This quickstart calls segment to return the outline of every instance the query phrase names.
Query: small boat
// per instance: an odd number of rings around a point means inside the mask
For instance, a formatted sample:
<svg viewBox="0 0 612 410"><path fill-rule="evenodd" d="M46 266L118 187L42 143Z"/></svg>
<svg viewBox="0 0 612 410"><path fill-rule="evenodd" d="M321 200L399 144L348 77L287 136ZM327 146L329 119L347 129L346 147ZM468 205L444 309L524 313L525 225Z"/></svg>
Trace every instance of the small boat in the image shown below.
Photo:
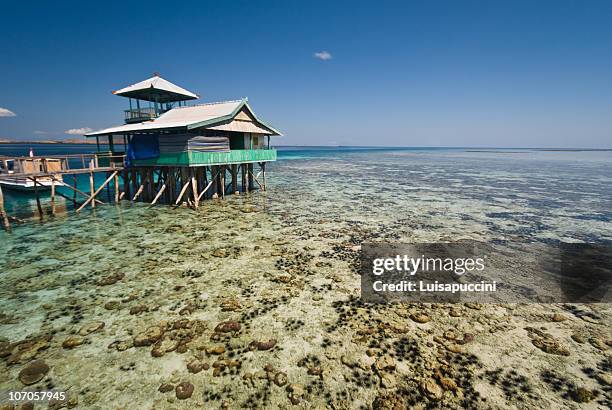
<svg viewBox="0 0 612 410"><path fill-rule="evenodd" d="M45 190L50 189L53 183L53 179L49 176L36 176L36 185L30 177L23 174L33 174L57 171L61 171L61 160L57 159L45 159L43 169L43 160L36 158L28 158L16 160L14 159L4 159L0 158L0 184L3 188L22 191L35 191L35 184L38 189ZM61 175L55 176L57 186L63 184Z"/></svg>

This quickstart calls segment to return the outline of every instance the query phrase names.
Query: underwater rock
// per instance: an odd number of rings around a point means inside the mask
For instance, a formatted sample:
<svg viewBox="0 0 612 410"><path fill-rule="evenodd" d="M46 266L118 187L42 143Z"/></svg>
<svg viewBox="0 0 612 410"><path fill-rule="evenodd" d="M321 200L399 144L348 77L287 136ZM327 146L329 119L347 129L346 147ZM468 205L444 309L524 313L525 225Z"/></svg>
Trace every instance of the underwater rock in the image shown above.
<svg viewBox="0 0 612 410"><path fill-rule="evenodd" d="M194 386L190 383L185 381L180 383L176 386L175 391L177 399L182 400L189 399L192 395L194 390Z"/></svg>
<svg viewBox="0 0 612 410"><path fill-rule="evenodd" d="M134 346L149 346L160 340L164 333L164 330L159 326L151 326L144 331L135 336L133 340Z"/></svg>
<svg viewBox="0 0 612 410"><path fill-rule="evenodd" d="M398 394L392 393L385 393L376 397L373 402L372 405L373 410L397 410L404 409L408 408L407 404L402 396Z"/></svg>
<svg viewBox="0 0 612 410"><path fill-rule="evenodd" d="M72 349L83 344L85 341L84 337L78 336L71 336L69 337L63 341L62 346L65 349Z"/></svg>
<svg viewBox="0 0 612 410"><path fill-rule="evenodd" d="M590 344L594 347L602 351L604 351L608 349L608 347L605 342L598 338L590 338L589 341Z"/></svg>
<svg viewBox="0 0 612 410"><path fill-rule="evenodd" d="M465 333L463 336L463 338L459 340L456 340L455 342L460 345L464 345L470 343L474 340L474 335L470 333Z"/></svg>
<svg viewBox="0 0 612 410"><path fill-rule="evenodd" d="M171 391L174 390L174 386L172 384L168 383L164 383L159 386L158 391L162 393L166 393Z"/></svg>
<svg viewBox="0 0 612 410"><path fill-rule="evenodd" d="M581 387L580 387L571 392L571 396L573 400L579 403L587 403L591 401L595 396L594 392L585 388Z"/></svg>
<svg viewBox="0 0 612 410"><path fill-rule="evenodd" d="M187 366L188 371L191 373L196 374L203 370L203 364L198 360L192 360Z"/></svg>
<svg viewBox="0 0 612 410"><path fill-rule="evenodd" d="M24 367L19 373L18 377L21 382L25 385L30 385L34 384L43 379L45 375L49 372L50 368L43 360L39 359L31 362Z"/></svg>
<svg viewBox="0 0 612 410"><path fill-rule="evenodd" d="M242 309L242 307L239 300L235 298L230 298L222 301L220 307L221 305L221 310L225 312L230 311L237 311Z"/></svg>
<svg viewBox="0 0 612 410"><path fill-rule="evenodd" d="M104 304L104 308L107 310L115 310L120 308L121 307L121 303L120 301L112 300L114 301L109 301Z"/></svg>
<svg viewBox="0 0 612 410"><path fill-rule="evenodd" d="M453 379L446 377L440 377L439 380L440 384L444 390L455 391L459 388L457 384Z"/></svg>
<svg viewBox="0 0 612 410"><path fill-rule="evenodd" d="M416 314L411 314L410 317L415 322L423 324L428 322L431 320L430 317L424 314L418 313L414 313Z"/></svg>
<svg viewBox="0 0 612 410"><path fill-rule="evenodd" d="M374 368L379 371L391 371L395 370L396 364L394 359L390 356L384 356L377 358L374 364Z"/></svg>
<svg viewBox="0 0 612 410"><path fill-rule="evenodd" d="M276 339L271 339L267 341L254 341L250 343L249 347L253 350L257 349L258 350L263 351L268 350L274 347L277 343Z"/></svg>
<svg viewBox="0 0 612 410"><path fill-rule="evenodd" d="M226 349L225 348L224 346L220 345L212 347L206 349L206 352L209 354L219 355L224 353Z"/></svg>
<svg viewBox="0 0 612 410"><path fill-rule="evenodd" d="M308 368L307 374L310 375L318 376L322 375L323 371L321 368L316 366L313 366Z"/></svg>
<svg viewBox="0 0 612 410"><path fill-rule="evenodd" d="M164 354L178 349L179 341L168 337L164 337L157 341L153 346L150 354L154 357L162 357Z"/></svg>
<svg viewBox="0 0 612 410"><path fill-rule="evenodd" d="M547 353L552 354L564 356L569 356L570 352L568 348L563 345L558 341L550 337L542 338L537 337L532 340L532 344L541 350Z"/></svg>
<svg viewBox="0 0 612 410"><path fill-rule="evenodd" d="M276 385L281 387L287 384L288 380L288 379L286 374L282 372L278 372L274 377L274 379L273 380Z"/></svg>
<svg viewBox="0 0 612 410"><path fill-rule="evenodd" d="M220 249L216 249L212 252L212 256L219 258L226 258L231 255L230 254L227 250L223 248L218 248Z"/></svg>
<svg viewBox="0 0 612 410"><path fill-rule="evenodd" d="M552 315L551 320L553 322L562 322L567 320L568 318L564 315L558 313L554 313L556 314Z"/></svg>
<svg viewBox="0 0 612 410"><path fill-rule="evenodd" d="M92 322L87 324L82 327L81 328L78 333L82 336L86 336L99 330L103 329L105 325L105 323L101 321L96 321L98 322Z"/></svg>
<svg viewBox="0 0 612 410"><path fill-rule="evenodd" d="M12 344L4 344L0 356L4 357L9 356L6 360L8 365L24 362L35 358L39 351L49 348L49 343L52 339L52 335L45 335L43 336L29 338Z"/></svg>
<svg viewBox="0 0 612 410"><path fill-rule="evenodd" d="M108 347L110 349L114 348L118 351L124 351L134 346L133 341L132 339L122 341L118 340L112 342Z"/></svg>
<svg viewBox="0 0 612 410"><path fill-rule="evenodd" d="M125 274L121 272L117 272L115 273L107 276L99 280L97 283L100 286L106 286L114 284L119 281L123 279L125 276Z"/></svg>
<svg viewBox="0 0 612 410"><path fill-rule="evenodd" d="M240 330L241 329L241 325L237 322L233 321L226 321L218 324L215 328L215 332L224 333L232 332L236 332Z"/></svg>
<svg viewBox="0 0 612 410"><path fill-rule="evenodd" d="M131 315L137 315L144 312L148 312L149 308L145 305L138 305L130 308L129 313Z"/></svg>
<svg viewBox="0 0 612 410"><path fill-rule="evenodd" d="M428 378L423 381L421 385L422 391L430 398L437 401L442 399L443 392L442 388L438 385L434 379Z"/></svg>

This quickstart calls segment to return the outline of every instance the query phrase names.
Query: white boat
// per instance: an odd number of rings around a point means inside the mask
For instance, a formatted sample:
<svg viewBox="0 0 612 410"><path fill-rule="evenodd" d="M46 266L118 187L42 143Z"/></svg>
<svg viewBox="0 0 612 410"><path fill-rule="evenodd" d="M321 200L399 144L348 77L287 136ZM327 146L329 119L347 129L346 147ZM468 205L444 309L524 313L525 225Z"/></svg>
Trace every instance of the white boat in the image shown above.
<svg viewBox="0 0 612 410"><path fill-rule="evenodd" d="M35 191L35 184L37 189L46 190L51 188L53 180L50 176L36 176L36 185L33 180L25 174L34 174L52 172L61 170L61 160L45 158L43 167L43 161L38 158L28 158L16 160L14 159L4 159L0 158L0 184L3 188L22 191ZM61 175L57 175L55 183L59 186L63 184Z"/></svg>

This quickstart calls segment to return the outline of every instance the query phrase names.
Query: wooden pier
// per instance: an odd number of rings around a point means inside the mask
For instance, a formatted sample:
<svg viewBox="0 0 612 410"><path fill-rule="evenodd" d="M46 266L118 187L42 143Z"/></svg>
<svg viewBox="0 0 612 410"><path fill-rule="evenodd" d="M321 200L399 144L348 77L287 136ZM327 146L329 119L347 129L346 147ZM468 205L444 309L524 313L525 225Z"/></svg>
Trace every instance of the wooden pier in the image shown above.
<svg viewBox="0 0 612 410"><path fill-rule="evenodd" d="M39 194L42 189L50 189L51 214L55 213L56 196L61 196L72 203L77 213L88 206L94 208L103 202L99 194L107 188L108 202L112 202L111 187L114 187L114 203L124 200L146 202L152 206L163 203L175 206L184 205L197 209L201 201L207 198L223 198L228 194L247 193L256 189L266 190L266 163L276 160L276 150L270 147L270 137L283 135L255 114L247 99L187 105L187 101L198 99L198 95L174 84L156 75L112 93L128 99L130 109L125 111L125 124L87 133L85 137L96 139L97 152L92 154L58 155L47 157L0 157L0 180L7 186L23 186L34 189L39 216L44 216ZM5 229L10 229L10 218L4 210L2 192L0 189L0 222ZM80 191L76 183L78 174L89 174L89 192ZM57 187L66 187L72 191L72 198L58 191ZM99 173L104 175L104 182L96 187L96 177ZM72 186L64 180L72 176ZM253 168L259 166L257 174ZM82 196L82 203L76 200Z"/></svg>
<svg viewBox="0 0 612 410"><path fill-rule="evenodd" d="M152 206L159 204L166 204L175 206L184 205L197 209L201 201L208 198L223 198L229 194L247 193L258 188L262 190L266 190L266 162L258 162L259 170L256 174L252 163L200 166L124 166L125 155L97 154L57 155L50 157L8 157L0 156L0 163L13 164L13 169L29 171L16 171L10 174L0 174L0 223L5 230L11 230L10 221L18 218L9 216L5 210L2 183L3 178L28 180L33 181L38 215L42 218L44 214L41 202L41 191L50 189L50 209L53 216L56 211L56 197L60 196L73 205L77 213L89 206L94 207L106 203L98 197L105 188L114 190L113 202L118 203L123 200L148 203ZM76 175L87 174L89 178L89 193L78 189ZM65 195L57 190L60 186L72 190L72 196ZM96 178L97 174L104 174L105 180L96 187ZM41 180L50 181L50 186L41 184ZM67 176L71 176L71 184L65 181Z"/></svg>

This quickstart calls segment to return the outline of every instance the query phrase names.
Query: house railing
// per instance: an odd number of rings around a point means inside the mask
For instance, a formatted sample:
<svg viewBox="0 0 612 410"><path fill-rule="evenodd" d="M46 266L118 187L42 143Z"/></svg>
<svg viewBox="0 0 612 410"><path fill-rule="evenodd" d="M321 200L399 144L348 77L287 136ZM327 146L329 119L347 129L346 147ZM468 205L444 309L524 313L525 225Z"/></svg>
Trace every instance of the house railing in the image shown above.
<svg viewBox="0 0 612 410"><path fill-rule="evenodd" d="M125 123L132 123L146 121L156 118L158 114L155 108L149 107L140 108L124 110L125 116Z"/></svg>
<svg viewBox="0 0 612 410"><path fill-rule="evenodd" d="M234 149L229 151L221 152L212 152L188 151L177 153L161 153L158 157L149 159L134 160L132 165L139 166L203 166L233 164L275 161L277 157L277 153L275 149L266 149L238 150Z"/></svg>

